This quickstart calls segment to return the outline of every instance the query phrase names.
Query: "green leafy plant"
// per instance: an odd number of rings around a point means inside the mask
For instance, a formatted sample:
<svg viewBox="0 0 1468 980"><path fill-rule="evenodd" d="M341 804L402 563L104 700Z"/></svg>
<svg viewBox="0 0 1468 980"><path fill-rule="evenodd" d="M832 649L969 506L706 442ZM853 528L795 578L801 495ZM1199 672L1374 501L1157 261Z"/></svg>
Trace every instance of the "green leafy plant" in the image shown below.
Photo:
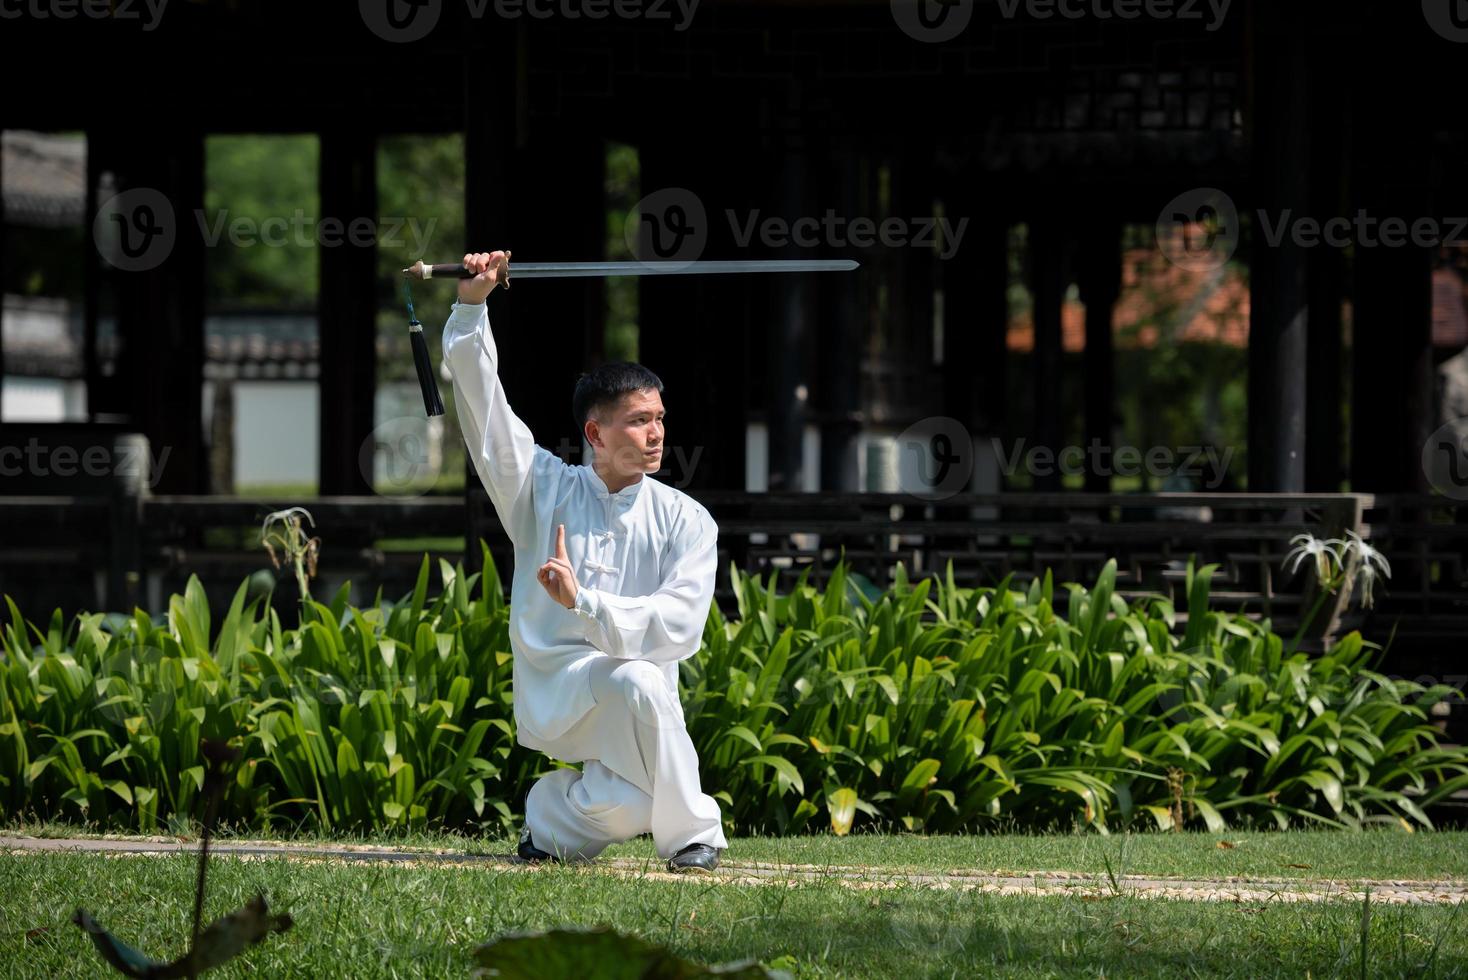
<svg viewBox="0 0 1468 980"><path fill-rule="evenodd" d="M951 573L911 583L900 564L886 592L848 574L843 561L820 591L803 574L788 595L734 568L738 619L711 608L700 653L680 665L686 719L700 753L702 782L721 802L734 832L877 829L933 832L1078 823L1104 832L1136 826L1316 825L1350 827L1380 822L1430 828L1425 807L1468 784L1468 753L1440 743L1426 712L1454 689L1389 679L1373 667L1378 650L1351 632L1319 657L1288 651L1268 622L1209 608L1210 565L1187 569L1181 607L1156 594L1126 600L1116 592L1116 564L1108 562L1093 584L1055 586L1049 573L1024 587L959 588ZM248 601L245 582L216 626L197 578L170 600L166 618L54 614L44 628L26 622L7 598L10 622L0 628L0 806L4 813L89 819L102 825L150 828L173 816L193 814L205 779L200 737L230 741L242 763L221 802L221 819L257 825L306 823L342 831L437 826L509 831L528 787L553 764L514 743L508 605L487 547L481 574L439 561L440 592L430 599L426 556L411 595L350 607L345 585L328 605L304 595L302 624L286 630L265 595Z"/></svg>
<svg viewBox="0 0 1468 980"><path fill-rule="evenodd" d="M1431 826L1422 807L1468 783L1468 755L1439 745L1425 710L1454 690L1387 679L1370 667L1375 649L1351 632L1322 657L1288 654L1268 623L1208 608L1212 565L1187 569L1183 610L1157 595L1126 602L1115 593L1115 564L1108 563L1090 590L1072 583L1058 596L1048 573L1020 591L1006 579L993 589L957 588L951 573L910 585L898 565L893 588L873 601L837 568L822 594L800 580L788 596L734 568L740 619L732 623L711 612L702 655L684 663L691 728L700 751L703 778L732 813L735 825L781 832L826 824L837 833L849 831L853 812L887 829L949 831L1002 823L1043 826L1075 821L1102 829L1144 819L1165 830L1191 818L1214 830L1239 821L1353 826L1380 821Z"/></svg>

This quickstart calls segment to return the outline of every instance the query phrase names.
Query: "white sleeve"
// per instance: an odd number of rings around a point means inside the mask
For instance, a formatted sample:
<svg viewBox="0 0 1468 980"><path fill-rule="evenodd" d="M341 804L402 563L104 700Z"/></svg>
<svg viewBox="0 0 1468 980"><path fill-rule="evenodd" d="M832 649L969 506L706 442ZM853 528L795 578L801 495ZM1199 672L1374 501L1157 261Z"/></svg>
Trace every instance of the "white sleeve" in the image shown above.
<svg viewBox="0 0 1468 980"><path fill-rule="evenodd" d="M457 413L469 456L510 539L517 547L534 537L533 476L536 454L539 449L528 427L511 410L498 375L498 355L485 304L455 303L445 326L442 341L443 358L451 375Z"/></svg>
<svg viewBox="0 0 1468 980"><path fill-rule="evenodd" d="M717 526L702 508L695 519L681 528L672 546L671 563L658 590L649 596L624 596L580 586L573 611L587 623L587 638L601 651L615 658L647 660L662 663L681 661L694 655L699 648L713 597L717 560Z"/></svg>

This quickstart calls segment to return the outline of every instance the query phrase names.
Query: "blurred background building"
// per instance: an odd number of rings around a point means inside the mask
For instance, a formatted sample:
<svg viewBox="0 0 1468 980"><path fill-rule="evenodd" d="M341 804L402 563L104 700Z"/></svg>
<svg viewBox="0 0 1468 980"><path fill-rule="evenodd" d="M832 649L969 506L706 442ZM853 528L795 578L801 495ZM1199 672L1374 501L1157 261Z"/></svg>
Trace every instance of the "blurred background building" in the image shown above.
<svg viewBox="0 0 1468 980"><path fill-rule="evenodd" d="M540 444L585 462L569 399L576 375L605 360L639 359L665 380L669 450L662 478L710 501L742 494L908 494L947 459L978 534L966 573L990 582L1002 572L983 547L1023 549L1037 565L1062 560L1079 575L1126 547L1176 573L1181 551L1169 532L1126 531L1107 547L1044 549L1032 532L982 534L1005 504L982 495L1069 493L1373 494L1359 525L1396 552L1395 617L1435 623L1435 658L1464 635L1464 443L1432 443L1468 412L1468 194L1457 172L1468 151L1468 119L1452 106L1468 63L1468 30L1444 4L1253 0L1162 6L1163 16L1119 16L1119 4L1069 4L1076 17L1023 3L860 0L625 5L598 20L546 5L173 0L157 21L28 15L5 23L4 100L0 261L0 446L145 435L159 461L146 492L200 523L198 495L267 506L366 497L469 509L468 527L404 508L390 534L474 558L475 498L447 382L445 419L425 420L409 353L400 267L506 247L521 261L639 258L858 258L857 274L530 281L490 300L507 393ZM1209 450L1219 465L1185 472L1054 471L1025 454L1091 446ZM412 294L435 354L454 286L429 282ZM739 541L808 558L819 537L749 531ZM240 535L171 540L173 561L250 542ZM0 480L9 495L80 492L31 472ZM1308 221L1352 220L1344 238L1325 242ZM0 570L0 590L28 585L20 560ZM1091 500L1107 523L1128 520L1122 503ZM1293 496L1277 515L1276 531L1299 524ZM86 65L36 85L39 66ZM1273 594L1267 571L1239 595ZM1261 568L1280 550L1273 538L1254 550ZM1389 220L1415 233L1380 245ZM359 544L378 548L386 526L372 525Z"/></svg>

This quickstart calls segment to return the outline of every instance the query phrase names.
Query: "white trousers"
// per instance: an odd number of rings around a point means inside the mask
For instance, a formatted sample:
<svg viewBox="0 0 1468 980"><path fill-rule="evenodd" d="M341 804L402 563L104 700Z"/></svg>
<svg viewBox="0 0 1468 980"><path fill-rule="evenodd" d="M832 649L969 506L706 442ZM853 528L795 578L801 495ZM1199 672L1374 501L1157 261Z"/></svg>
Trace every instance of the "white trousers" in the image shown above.
<svg viewBox="0 0 1468 980"><path fill-rule="evenodd" d="M526 797L526 820L534 846L565 859L591 859L610 845L651 831L659 856L665 859L694 842L726 849L718 802L701 791L696 750L689 735L677 693L657 663L606 657L598 660L591 670L591 689L597 705L568 733L567 746L578 746L571 760L585 759L583 770L559 769L537 780Z"/></svg>

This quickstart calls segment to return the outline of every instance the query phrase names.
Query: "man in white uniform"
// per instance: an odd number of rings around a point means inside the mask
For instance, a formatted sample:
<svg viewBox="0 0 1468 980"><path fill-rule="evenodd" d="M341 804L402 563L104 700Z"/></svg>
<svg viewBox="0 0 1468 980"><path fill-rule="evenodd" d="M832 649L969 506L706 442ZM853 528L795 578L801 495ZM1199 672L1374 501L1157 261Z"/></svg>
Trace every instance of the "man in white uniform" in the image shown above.
<svg viewBox="0 0 1468 980"><path fill-rule="evenodd" d="M678 663L698 651L712 598L716 568L717 526L704 507L679 490L644 476L659 469L664 431L660 379L638 364L608 364L578 380L572 406L593 451L593 464L572 466L538 444L508 404L498 376L499 357L487 316L486 297L509 273L506 252L466 254L464 264L478 275L459 282L459 297L444 328L443 351L468 452L515 549L510 626L517 741L566 762L585 762L582 770L560 768L537 781L528 794L519 856L531 860L591 859L609 845L649 831L671 871L711 872L726 845L718 802L701 792L697 759L677 693Z"/></svg>

